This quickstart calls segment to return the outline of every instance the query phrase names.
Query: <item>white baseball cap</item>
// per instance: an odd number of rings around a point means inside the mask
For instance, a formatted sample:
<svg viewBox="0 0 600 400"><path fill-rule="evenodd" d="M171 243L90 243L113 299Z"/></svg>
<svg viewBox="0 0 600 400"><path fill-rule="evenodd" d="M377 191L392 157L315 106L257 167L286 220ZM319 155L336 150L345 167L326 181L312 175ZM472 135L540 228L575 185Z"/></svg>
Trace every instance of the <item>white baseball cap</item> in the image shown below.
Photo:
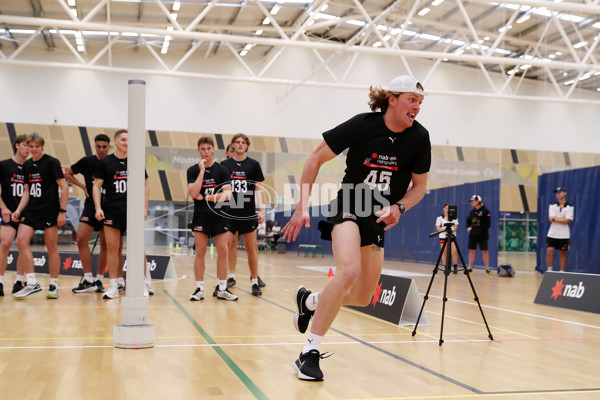
<svg viewBox="0 0 600 400"><path fill-rule="evenodd" d="M414 78L408 75L403 75L394 78L389 84L387 90L394 92L401 93L405 93L409 92L412 93L416 93L425 96L426 94L424 90L422 85Z"/></svg>

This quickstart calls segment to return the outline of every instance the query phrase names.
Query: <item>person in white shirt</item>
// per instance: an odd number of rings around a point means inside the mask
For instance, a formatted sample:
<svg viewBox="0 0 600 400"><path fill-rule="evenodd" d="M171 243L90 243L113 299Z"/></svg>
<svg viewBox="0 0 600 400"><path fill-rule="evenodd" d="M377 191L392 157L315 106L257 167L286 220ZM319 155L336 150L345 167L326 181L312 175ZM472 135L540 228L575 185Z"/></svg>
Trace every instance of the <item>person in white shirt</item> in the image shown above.
<svg viewBox="0 0 600 400"><path fill-rule="evenodd" d="M445 231L445 223L453 223L452 232L455 233L457 229L458 225L458 220L448 220L448 210L449 204L445 203L443 207L443 214L437 217L435 225L437 231ZM455 243L451 243L451 254L453 266L453 271L456 275L457 271L458 257ZM446 233L444 232L439 235L440 246L443 246L444 241L446 237ZM442 260L445 265L446 259L447 246L443 253Z"/></svg>
<svg viewBox="0 0 600 400"><path fill-rule="evenodd" d="M563 187L559 187L554 190L557 201L549 206L549 220L551 223L547 236L547 251L546 255L547 265L547 270L551 271L553 267L553 261L554 251L558 248L560 257L560 272L565 271L567 258L566 253L570 248L570 231L569 224L574 220L574 207L566 201L567 190Z"/></svg>

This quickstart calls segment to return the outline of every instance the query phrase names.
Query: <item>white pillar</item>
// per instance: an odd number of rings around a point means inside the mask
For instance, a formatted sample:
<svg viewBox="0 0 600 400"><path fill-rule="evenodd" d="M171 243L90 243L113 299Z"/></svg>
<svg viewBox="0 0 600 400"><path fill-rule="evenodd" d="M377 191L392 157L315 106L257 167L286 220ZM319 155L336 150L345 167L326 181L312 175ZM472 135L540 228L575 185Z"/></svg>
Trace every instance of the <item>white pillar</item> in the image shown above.
<svg viewBox="0 0 600 400"><path fill-rule="evenodd" d="M145 163L145 81L139 80L129 80L128 85L128 164L127 197L127 295L121 300L122 315L122 324L114 326L114 346L122 348L146 348L154 346L155 336L155 325L148 324L148 297L144 297L144 275L146 268L144 256L144 219Z"/></svg>

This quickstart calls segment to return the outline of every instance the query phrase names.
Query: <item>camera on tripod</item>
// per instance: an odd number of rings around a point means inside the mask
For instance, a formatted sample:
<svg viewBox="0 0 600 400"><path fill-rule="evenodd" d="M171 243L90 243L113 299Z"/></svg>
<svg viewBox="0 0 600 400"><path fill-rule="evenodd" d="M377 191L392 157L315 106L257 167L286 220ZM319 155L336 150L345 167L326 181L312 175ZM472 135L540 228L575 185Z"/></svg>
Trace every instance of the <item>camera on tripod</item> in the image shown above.
<svg viewBox="0 0 600 400"><path fill-rule="evenodd" d="M448 208L448 218L449 223L457 219L457 205L449 205Z"/></svg>

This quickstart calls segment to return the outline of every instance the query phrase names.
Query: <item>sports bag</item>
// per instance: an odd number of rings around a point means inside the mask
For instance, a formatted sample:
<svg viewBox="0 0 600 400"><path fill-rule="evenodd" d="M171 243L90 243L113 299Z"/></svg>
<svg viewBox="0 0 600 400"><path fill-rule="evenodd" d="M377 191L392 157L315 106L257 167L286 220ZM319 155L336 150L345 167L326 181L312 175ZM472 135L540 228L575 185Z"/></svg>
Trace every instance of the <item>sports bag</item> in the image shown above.
<svg viewBox="0 0 600 400"><path fill-rule="evenodd" d="M498 268L497 273L499 277L514 277L516 274L516 272L510 264L500 264Z"/></svg>

